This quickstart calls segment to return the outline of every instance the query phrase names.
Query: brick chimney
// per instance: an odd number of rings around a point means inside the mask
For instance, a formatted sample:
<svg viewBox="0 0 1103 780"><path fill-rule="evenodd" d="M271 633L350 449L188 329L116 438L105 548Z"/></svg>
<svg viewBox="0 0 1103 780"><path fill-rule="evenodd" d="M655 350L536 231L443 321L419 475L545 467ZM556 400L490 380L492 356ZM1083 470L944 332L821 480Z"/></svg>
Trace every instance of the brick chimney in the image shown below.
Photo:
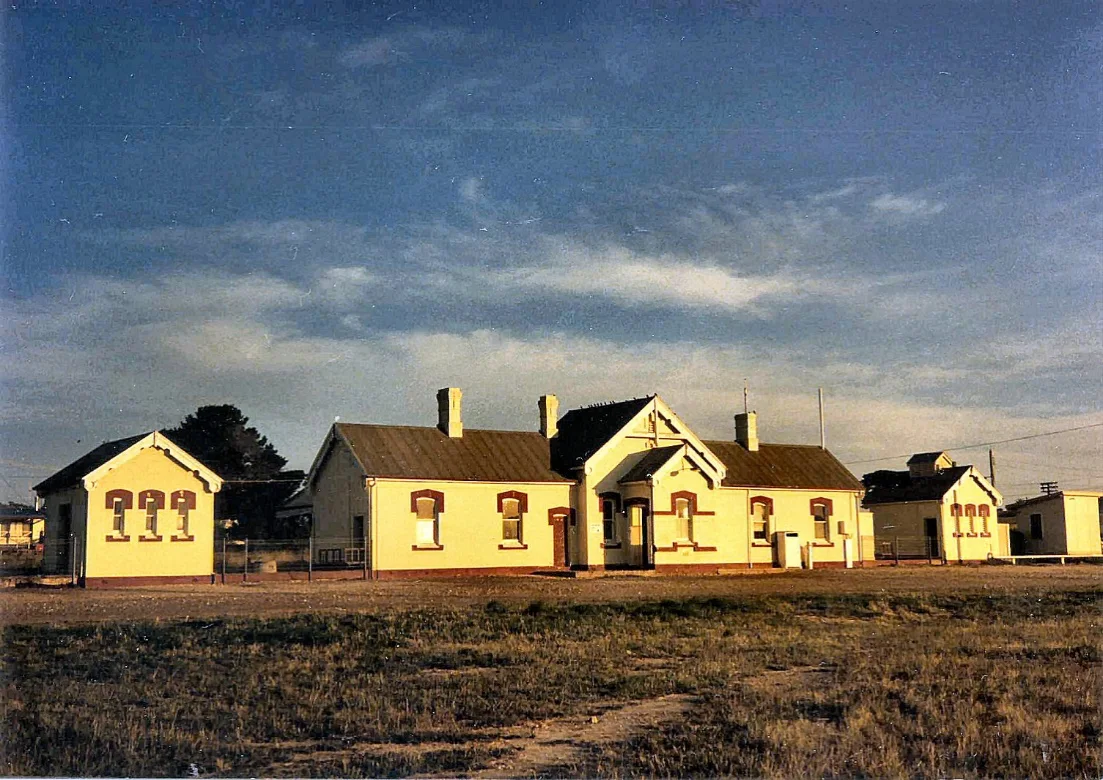
<svg viewBox="0 0 1103 780"><path fill-rule="evenodd" d="M757 416L756 412L752 411L735 415L736 439L737 443L750 452L755 452L759 450L759 441L757 431Z"/></svg>
<svg viewBox="0 0 1103 780"><path fill-rule="evenodd" d="M441 389L437 392L438 410L438 428L450 438L462 438L463 433L462 416L462 391L458 388L450 387Z"/></svg>
<svg viewBox="0 0 1103 780"><path fill-rule="evenodd" d="M538 403L540 419L540 433L544 436L549 439L553 438L557 433L558 405L558 400L555 395L549 394L540 397Z"/></svg>

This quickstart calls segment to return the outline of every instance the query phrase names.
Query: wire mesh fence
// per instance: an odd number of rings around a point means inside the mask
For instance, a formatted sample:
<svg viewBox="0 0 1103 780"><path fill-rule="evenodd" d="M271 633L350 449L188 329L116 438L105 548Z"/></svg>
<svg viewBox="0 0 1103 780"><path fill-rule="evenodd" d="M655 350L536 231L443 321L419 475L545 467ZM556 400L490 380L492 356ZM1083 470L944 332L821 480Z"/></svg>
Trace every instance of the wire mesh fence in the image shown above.
<svg viewBox="0 0 1103 780"><path fill-rule="evenodd" d="M875 551L875 557L879 560L917 560L924 559L932 562L941 558L941 553L937 538L925 537L892 537L887 539L881 538L877 539Z"/></svg>
<svg viewBox="0 0 1103 780"><path fill-rule="evenodd" d="M312 537L303 539L242 539L216 538L215 543L215 574L223 578L262 579L281 575L311 578L360 573L366 578L370 572L370 552L367 539L351 537Z"/></svg>
<svg viewBox="0 0 1103 780"><path fill-rule="evenodd" d="M30 545L8 546L0 546L0 576L67 576L74 580L82 575L81 540L73 537L61 539L48 539Z"/></svg>

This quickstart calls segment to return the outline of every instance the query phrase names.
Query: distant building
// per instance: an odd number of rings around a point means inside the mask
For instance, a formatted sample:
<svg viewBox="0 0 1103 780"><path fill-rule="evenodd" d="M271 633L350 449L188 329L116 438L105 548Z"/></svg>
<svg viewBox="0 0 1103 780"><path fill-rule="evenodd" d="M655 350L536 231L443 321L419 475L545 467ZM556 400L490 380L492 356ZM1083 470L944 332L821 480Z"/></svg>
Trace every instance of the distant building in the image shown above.
<svg viewBox="0 0 1103 780"><path fill-rule="evenodd" d="M46 514L31 507L17 504L0 504L0 546L13 547L27 547L37 542L42 535Z"/></svg>
<svg viewBox="0 0 1103 780"><path fill-rule="evenodd" d="M214 527L214 495L223 485L219 477L158 431L103 443L33 488L45 502L47 541L46 573L73 573L86 585L137 584L141 583L210 581L213 575Z"/></svg>
<svg viewBox="0 0 1103 780"><path fill-rule="evenodd" d="M1100 510L1103 493L1091 491L1065 491L1017 501L1009 505L1001 514L1001 519L1011 525L1011 553L1025 555L1098 555L1103 553L1103 522Z"/></svg>
<svg viewBox="0 0 1103 780"><path fill-rule="evenodd" d="M800 566L800 551L811 547L814 565L841 566L871 557L872 520L858 509L863 486L830 452L817 446L759 444L755 413L737 415L735 441L702 441L658 395L572 410L560 418L555 395L539 399L539 432L470 429L463 426L461 390L447 387L438 393L438 426L428 427L335 423L329 431L310 470L307 489L312 497L314 548L318 561L332 561L344 554L366 554L373 577L402 577L432 574L523 573L553 569L600 570L615 569L713 573L726 568L771 567L779 562L778 543L786 545L782 563Z"/></svg>
<svg viewBox="0 0 1103 780"><path fill-rule="evenodd" d="M957 466L944 451L914 454L909 460L907 471L877 471L862 477L866 490L864 503L873 513L874 533L879 543L886 542L917 555L929 555L947 562L979 561L1008 551L1007 528L1001 532L997 519L997 509L1003 497L973 465Z"/></svg>

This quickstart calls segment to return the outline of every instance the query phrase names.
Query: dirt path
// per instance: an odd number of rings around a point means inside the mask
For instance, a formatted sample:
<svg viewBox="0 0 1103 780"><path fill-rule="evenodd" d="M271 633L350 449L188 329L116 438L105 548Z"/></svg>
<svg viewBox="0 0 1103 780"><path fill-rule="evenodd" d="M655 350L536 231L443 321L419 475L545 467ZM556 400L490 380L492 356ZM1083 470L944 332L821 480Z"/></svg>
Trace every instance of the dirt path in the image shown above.
<svg viewBox="0 0 1103 780"><path fill-rule="evenodd" d="M632 735L678 718L686 713L693 704L694 697L683 694L673 694L617 707L612 707L589 717L573 717L550 720L535 724L527 736L505 741L505 744L517 749L512 755L473 775L484 778L505 777L531 777L544 771L571 764L582 757L589 748L624 742Z"/></svg>

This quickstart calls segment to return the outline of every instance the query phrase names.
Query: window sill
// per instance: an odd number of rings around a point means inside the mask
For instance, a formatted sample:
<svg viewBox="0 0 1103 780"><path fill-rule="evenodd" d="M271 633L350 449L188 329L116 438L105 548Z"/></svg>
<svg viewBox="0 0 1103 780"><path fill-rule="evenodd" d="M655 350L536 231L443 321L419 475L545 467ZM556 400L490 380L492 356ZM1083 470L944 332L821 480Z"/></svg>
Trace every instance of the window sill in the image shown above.
<svg viewBox="0 0 1103 780"><path fill-rule="evenodd" d="M499 550L527 550L529 545L521 543L501 543L497 546Z"/></svg>
<svg viewBox="0 0 1103 780"><path fill-rule="evenodd" d="M751 547L758 548L772 548L773 546L770 542L753 542Z"/></svg>
<svg viewBox="0 0 1103 780"><path fill-rule="evenodd" d="M195 537L191 535L183 536L179 536L175 535L171 537L171 541L178 542L191 542L195 541Z"/></svg>
<svg viewBox="0 0 1103 780"><path fill-rule="evenodd" d="M832 542L813 542L813 547L820 547L831 548L837 546Z"/></svg>
<svg viewBox="0 0 1103 780"><path fill-rule="evenodd" d="M964 534L956 532L951 535L955 538L959 538L964 536Z"/></svg>
<svg viewBox="0 0 1103 780"><path fill-rule="evenodd" d="M989 532L985 532L980 534L980 537L985 538L991 538L992 536L993 535Z"/></svg>
<svg viewBox="0 0 1103 780"><path fill-rule="evenodd" d="M130 542L130 536L126 535L108 535L105 537L105 541L110 542Z"/></svg>
<svg viewBox="0 0 1103 780"><path fill-rule="evenodd" d="M967 532L966 537L975 538L979 535L976 533L968 533Z"/></svg>
<svg viewBox="0 0 1103 780"><path fill-rule="evenodd" d="M163 537L159 535L151 536L144 535L139 537L139 542L159 542L163 540Z"/></svg>
<svg viewBox="0 0 1103 780"><path fill-rule="evenodd" d="M443 550L444 546L439 544L429 545L419 545L415 544L410 548L414 551L428 551Z"/></svg>
<svg viewBox="0 0 1103 780"><path fill-rule="evenodd" d="M621 542L605 541L601 543L601 548L606 549L620 549L622 546Z"/></svg>
<svg viewBox="0 0 1103 780"><path fill-rule="evenodd" d="M674 552L680 549L692 550L696 552L714 552L718 549L714 546L703 546L693 542L681 541L677 541L668 547L661 547L655 546L654 549L657 552Z"/></svg>

